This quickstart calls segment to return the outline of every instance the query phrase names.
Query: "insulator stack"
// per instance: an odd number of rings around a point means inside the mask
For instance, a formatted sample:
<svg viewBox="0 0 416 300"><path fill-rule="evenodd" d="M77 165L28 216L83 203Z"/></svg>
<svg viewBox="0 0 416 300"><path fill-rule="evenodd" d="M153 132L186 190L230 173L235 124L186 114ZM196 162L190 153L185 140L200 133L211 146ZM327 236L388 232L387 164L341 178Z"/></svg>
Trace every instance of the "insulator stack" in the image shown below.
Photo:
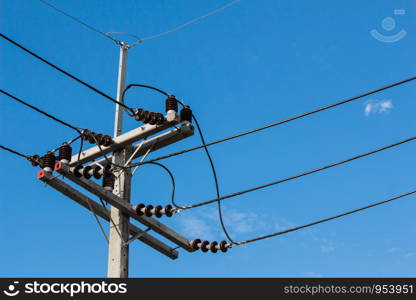
<svg viewBox="0 0 416 300"><path fill-rule="evenodd" d="M161 125L165 122L165 118L163 114L148 111L141 108L137 108L135 112L134 117L136 121L139 121L144 123L145 124L157 125Z"/></svg>
<svg viewBox="0 0 416 300"><path fill-rule="evenodd" d="M71 160L72 154L72 147L67 143L63 143L60 147L59 149L58 160L68 164Z"/></svg>
<svg viewBox="0 0 416 300"><path fill-rule="evenodd" d="M113 143L113 139L110 136L97 133L94 132L89 130L84 130L82 134L82 139L92 144L97 144L101 146L109 146Z"/></svg>
<svg viewBox="0 0 416 300"><path fill-rule="evenodd" d="M55 165L56 159L55 155L51 152L46 153L41 159L42 164L41 165L43 169L44 170L50 172L53 170Z"/></svg>
<svg viewBox="0 0 416 300"><path fill-rule="evenodd" d="M104 187L104 189L112 191L114 189L115 177L113 173L107 168L104 170L102 186Z"/></svg>
<svg viewBox="0 0 416 300"><path fill-rule="evenodd" d="M152 217L153 215L159 218L165 215L170 218L173 214L173 207L170 205L165 205L167 206L163 207L160 205L154 207L151 205L139 204L134 207L134 209L139 216L141 216Z"/></svg>
<svg viewBox="0 0 416 300"><path fill-rule="evenodd" d="M205 253L206 252L210 251L213 253L217 253L219 250L225 253L228 249L229 248L229 244L225 241L224 240L219 243L215 241L211 242L207 241L201 241L200 239L196 239L191 241L191 247L196 250L200 250Z"/></svg>
<svg viewBox="0 0 416 300"><path fill-rule="evenodd" d="M185 106L181 109L180 114L181 122L185 121L192 122L192 111L189 106Z"/></svg>
<svg viewBox="0 0 416 300"><path fill-rule="evenodd" d="M178 112L178 104L177 100L174 95L170 95L166 100L165 104L167 113L171 110Z"/></svg>

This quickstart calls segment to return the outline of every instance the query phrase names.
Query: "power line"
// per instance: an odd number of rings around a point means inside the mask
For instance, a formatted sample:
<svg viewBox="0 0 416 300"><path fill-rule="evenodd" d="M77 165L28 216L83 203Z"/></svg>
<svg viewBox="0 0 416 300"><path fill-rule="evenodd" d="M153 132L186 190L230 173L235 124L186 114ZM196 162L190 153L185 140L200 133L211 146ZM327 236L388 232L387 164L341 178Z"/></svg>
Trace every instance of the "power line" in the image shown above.
<svg viewBox="0 0 416 300"><path fill-rule="evenodd" d="M136 42L131 44L130 46L132 47L136 45L145 41L152 40L170 34L190 25L195 23L210 16L218 13L236 4L242 0L235 0L221 7L210 12L195 18L189 21L163 32L149 36L142 38Z"/></svg>
<svg viewBox="0 0 416 300"><path fill-rule="evenodd" d="M23 158L29 159L30 157L30 156L23 154L17 151L2 145L0 145L0 148L18 156L22 157Z"/></svg>
<svg viewBox="0 0 416 300"><path fill-rule="evenodd" d="M0 92L12 99L36 111L57 122L76 131L81 135L82 133L79 127L74 126L40 109L26 102L7 92L1 89L0 88Z"/></svg>
<svg viewBox="0 0 416 300"><path fill-rule="evenodd" d="M97 93L109 100L129 110L130 112L134 113L133 109L118 101L112 97L108 95L94 87L82 80L59 67L38 55L10 38L1 33L0 32L0 37L6 40L24 51L29 54L47 64L53 68L64 74L69 77L78 82Z"/></svg>
<svg viewBox="0 0 416 300"><path fill-rule="evenodd" d="M241 137L247 135L270 128L276 126L284 124L307 116L333 108L337 106L351 102L370 95L392 88L403 84L407 83L416 79L416 77L413 77L406 79L384 87L359 95L355 97L313 110L287 119L269 124L261 127L238 134L225 138L213 141L206 144L200 145L176 152L158 157L147 161L153 162L183 154L220 143ZM135 164L139 165L140 163Z"/></svg>
<svg viewBox="0 0 416 300"><path fill-rule="evenodd" d="M359 208L339 214L328 218L323 219L310 223L300 226L295 227L285 230L266 235L251 239L239 242L236 244L237 246L242 245L269 238L295 231L316 225L322 223L339 218L361 211L393 201L416 193L416 189L407 193L402 194L389 199L378 202Z"/></svg>
<svg viewBox="0 0 416 300"><path fill-rule="evenodd" d="M330 164L319 168L289 177L266 184L255 187L241 191L221 197L207 201L187 206L181 209L190 209L206 205L217 201L235 197L244 194L275 185L302 177L308 175L322 171L336 166L350 162L357 159L361 158L383 151L403 144L412 141L416 139L416 136L398 142L393 144L376 149L347 159Z"/></svg>
<svg viewBox="0 0 416 300"><path fill-rule="evenodd" d="M39 164L40 162L38 158L35 158L35 156L32 156L21 153L8 147L1 145L0 144L0 148L9 152L13 154L26 159L33 163Z"/></svg>
<svg viewBox="0 0 416 300"><path fill-rule="evenodd" d="M110 36L109 34L102 31L96 28L75 17L44 0L37 0L39 1L45 5L60 13L78 23L95 32L115 42L116 44L121 45L122 45L122 42Z"/></svg>

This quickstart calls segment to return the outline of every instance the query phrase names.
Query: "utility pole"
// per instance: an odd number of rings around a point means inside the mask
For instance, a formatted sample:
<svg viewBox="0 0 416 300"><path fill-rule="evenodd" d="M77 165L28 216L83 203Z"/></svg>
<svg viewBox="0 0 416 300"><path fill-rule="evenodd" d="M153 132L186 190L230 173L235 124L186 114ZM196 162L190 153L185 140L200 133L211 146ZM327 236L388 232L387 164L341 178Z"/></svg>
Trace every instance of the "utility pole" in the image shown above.
<svg viewBox="0 0 416 300"><path fill-rule="evenodd" d="M129 265L129 245L126 243L129 237L129 217L118 209L111 205L111 217L114 222L115 226L110 221L110 227L108 259L108 270L107 275L111 278L127 278ZM125 171L118 169L114 172L115 178L113 193L130 204L131 184L131 174L129 170ZM117 101L122 102L122 94L125 88L126 70L128 46L121 42L120 49L118 74L117 95ZM114 137L121 136L123 128L123 107L116 103L114 130ZM127 147L113 154L113 163L124 166L129 157L131 147Z"/></svg>

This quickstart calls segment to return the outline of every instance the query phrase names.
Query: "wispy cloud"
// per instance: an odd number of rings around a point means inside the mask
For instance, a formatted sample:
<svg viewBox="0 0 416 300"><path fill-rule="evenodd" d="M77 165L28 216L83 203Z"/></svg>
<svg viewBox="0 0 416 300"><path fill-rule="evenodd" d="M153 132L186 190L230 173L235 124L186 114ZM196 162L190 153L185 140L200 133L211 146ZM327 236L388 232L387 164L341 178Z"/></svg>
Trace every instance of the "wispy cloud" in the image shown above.
<svg viewBox="0 0 416 300"><path fill-rule="evenodd" d="M365 103L364 113L367 117L373 114L380 114L389 112L393 108L393 104L392 100L370 100Z"/></svg>
<svg viewBox="0 0 416 300"><path fill-rule="evenodd" d="M181 225L183 233L191 238L193 238L214 239L215 235L215 233L210 224L203 219L201 218L190 216L185 216L187 217L181 219Z"/></svg>

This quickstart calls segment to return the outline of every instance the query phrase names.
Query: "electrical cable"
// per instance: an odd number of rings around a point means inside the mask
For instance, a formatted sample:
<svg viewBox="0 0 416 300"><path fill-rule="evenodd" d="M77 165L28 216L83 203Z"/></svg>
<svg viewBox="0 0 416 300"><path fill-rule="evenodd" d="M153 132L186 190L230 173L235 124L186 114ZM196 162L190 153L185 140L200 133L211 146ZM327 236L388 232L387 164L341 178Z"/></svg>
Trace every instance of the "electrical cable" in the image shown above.
<svg viewBox="0 0 416 300"><path fill-rule="evenodd" d="M14 100L38 112L55 121L65 126L74 130L80 134L81 136L82 132L81 131L82 129L78 127L72 125L56 117L55 117L48 113L28 103L9 93L1 89L0 88L0 92Z"/></svg>
<svg viewBox="0 0 416 300"><path fill-rule="evenodd" d="M36 162L35 161L31 156L23 154L17 151L2 145L0 145L0 148L9 152L16 155L26 159L32 162Z"/></svg>
<svg viewBox="0 0 416 300"><path fill-rule="evenodd" d="M204 149L205 151L210 164L214 180L216 191L216 195L218 199L220 198L220 196L219 185L216 170L213 161L208 149L205 145ZM233 244L235 244L235 241L233 240L228 232L224 223L221 204L221 200L217 201L218 207L218 214L220 222L221 227L228 240ZM198 131L203 145L205 144L205 140L202 131L196 118L194 114L192 112L192 117L195 122Z"/></svg>
<svg viewBox="0 0 416 300"><path fill-rule="evenodd" d="M403 144L412 141L416 139L416 136L415 136L384 147L378 148L374 150L340 161L309 171L279 180L266 184L251 188L214 199L202 202L184 207L181 209L190 209L206 205L217 201L235 197L244 194L275 185L302 177L308 175L322 171L336 166L350 162L357 159L361 158L383 151ZM143 163L150 162L148 161Z"/></svg>
<svg viewBox="0 0 416 300"><path fill-rule="evenodd" d="M238 246L262 240L291 232L316 225L322 223L339 218L361 211L393 201L416 193L416 189L407 193L402 194L389 199L367 205L363 207L348 211L328 218L323 219L310 223L281 231L251 239L235 243L237 247Z"/></svg>
<svg viewBox="0 0 416 300"><path fill-rule="evenodd" d="M39 1L45 5L62 14L76 22L101 35L115 42L116 44L121 45L122 42L110 36L109 33L106 33L90 25L71 15L62 10L55 6L44 0L37 0Z"/></svg>
<svg viewBox="0 0 416 300"><path fill-rule="evenodd" d="M131 112L132 113L134 113L133 109L127 106L123 103L118 101L112 97L99 90L91 85L64 70L52 63L43 58L26 48L10 38L1 33L0 32L0 37L6 40L24 51L29 54L45 63L60 72L71 78L81 84L92 90L100 95L113 102L125 108Z"/></svg>
<svg viewBox="0 0 416 300"><path fill-rule="evenodd" d="M183 154L220 143L241 137L247 135L270 128L276 126L284 124L316 113L327 110L334 107L351 102L370 95L401 85L415 80L416 76L395 83L354 97L326 106L292 117L291 118L269 124L258 128L241 133L225 138L213 141L206 144L193 147L169 154L165 155L149 160L150 161L157 161Z"/></svg>
<svg viewBox="0 0 416 300"><path fill-rule="evenodd" d="M162 32L160 33L145 37L130 45L130 47L134 47L136 45L145 41L151 40L170 34L190 25L195 23L210 16L218 13L236 4L242 0L235 0L221 7L210 12L195 18L191 20L173 28Z"/></svg>

